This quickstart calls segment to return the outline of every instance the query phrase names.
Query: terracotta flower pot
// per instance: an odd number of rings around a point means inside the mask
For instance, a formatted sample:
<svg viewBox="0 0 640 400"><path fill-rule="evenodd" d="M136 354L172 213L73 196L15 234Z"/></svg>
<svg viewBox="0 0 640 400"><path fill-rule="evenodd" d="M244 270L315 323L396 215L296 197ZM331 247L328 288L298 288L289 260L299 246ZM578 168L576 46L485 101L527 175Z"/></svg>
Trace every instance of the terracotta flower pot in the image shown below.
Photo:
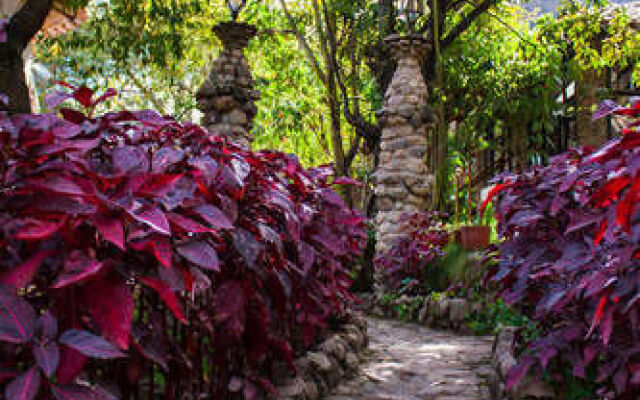
<svg viewBox="0 0 640 400"><path fill-rule="evenodd" d="M491 231L489 226L464 226L460 228L460 246L466 250L483 250L489 246L490 238Z"/></svg>

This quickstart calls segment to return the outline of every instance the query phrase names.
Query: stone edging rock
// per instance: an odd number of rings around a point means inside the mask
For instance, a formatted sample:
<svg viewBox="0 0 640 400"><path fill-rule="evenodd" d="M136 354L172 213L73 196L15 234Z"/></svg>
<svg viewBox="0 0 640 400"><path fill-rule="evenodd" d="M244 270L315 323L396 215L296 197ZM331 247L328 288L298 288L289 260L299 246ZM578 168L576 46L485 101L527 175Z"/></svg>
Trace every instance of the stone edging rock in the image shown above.
<svg viewBox="0 0 640 400"><path fill-rule="evenodd" d="M462 298L449 298L435 299L428 297L424 300L408 296L402 296L389 304L382 304L378 301L373 300L373 295L367 295L362 296L363 303L361 307L364 311L376 316L391 318L400 318L433 328L457 331L463 333L471 333L469 329L464 323L468 315L478 313L483 309L481 303L474 303ZM397 310L403 308L407 311L403 315L399 315Z"/></svg>
<svg viewBox="0 0 640 400"><path fill-rule="evenodd" d="M364 315L353 313L349 323L344 325L339 332L330 333L327 338L313 351L309 351L302 357L294 360L296 376L285 379L282 383L277 385L280 400L316 400L327 395L344 379L354 376L361 361L361 355L368 345L367 326L367 321Z"/></svg>
<svg viewBox="0 0 640 400"><path fill-rule="evenodd" d="M515 388L508 390L506 385L507 379L507 374L510 368L516 364L516 359L514 354L515 336L518 329L514 327L506 327L496 335L493 346L491 359L492 367L492 373L489 379L490 400L497 400L545 399L554 399L554 394L552 388L547 384L539 380L526 377Z"/></svg>

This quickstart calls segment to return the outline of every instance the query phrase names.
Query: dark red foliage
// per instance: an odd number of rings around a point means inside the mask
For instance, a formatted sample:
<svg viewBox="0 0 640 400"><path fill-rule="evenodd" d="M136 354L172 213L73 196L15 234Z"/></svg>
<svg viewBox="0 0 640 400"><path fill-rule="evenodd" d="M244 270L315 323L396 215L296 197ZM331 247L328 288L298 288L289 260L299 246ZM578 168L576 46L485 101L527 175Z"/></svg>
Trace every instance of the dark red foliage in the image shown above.
<svg viewBox="0 0 640 400"><path fill-rule="evenodd" d="M376 257L376 266L388 279L391 286L396 287L403 285L420 283L424 280L427 270L440 258L444 255L444 249L451 239L442 222L446 215L436 212L405 213L398 222L403 224L403 230L407 235L398 238L391 247Z"/></svg>
<svg viewBox="0 0 640 400"><path fill-rule="evenodd" d="M360 253L366 239L362 215L347 208L331 187L331 168L305 170L294 156L271 151L247 152L195 125L179 123L150 111L126 111L98 116L62 108L63 120L54 115L0 115L0 353L14 356L0 360L0 383L8 400L33 398L37 394L61 399L110 398L104 390L76 385L76 377L91 358L144 357L166 369L168 361L183 359L185 354L174 354L160 318L143 324L136 320L135 302L142 296L158 297L178 321L208 326L215 355L212 382L216 398L224 398L232 380L242 382L249 399L259 399L270 385L266 371L276 359L290 363L296 342L312 343L330 316L343 314L353 299L348 291L350 262ZM92 92L84 87L50 100L57 103L72 97L91 111L95 105L115 93L110 91L95 100ZM206 293L211 303L193 313L192 300Z"/></svg>
<svg viewBox="0 0 640 400"><path fill-rule="evenodd" d="M500 245L500 262L489 270L489 278L500 283L504 300L518 307L537 322L543 332L542 336L528 344L518 365L510 373L509 384L514 385L532 368L547 370L562 388L563 379L560 370L568 367L575 378L598 384L598 396L604 399L635 400L640 392L640 249L640 132L635 126L628 129L623 137L613 140L596 151L575 149L553 159L549 166L534 168L520 175L506 175L498 178L500 199L496 207L500 233L505 240ZM640 102L630 108L622 108L605 103L598 116L613 112L623 115L640 115Z"/></svg>

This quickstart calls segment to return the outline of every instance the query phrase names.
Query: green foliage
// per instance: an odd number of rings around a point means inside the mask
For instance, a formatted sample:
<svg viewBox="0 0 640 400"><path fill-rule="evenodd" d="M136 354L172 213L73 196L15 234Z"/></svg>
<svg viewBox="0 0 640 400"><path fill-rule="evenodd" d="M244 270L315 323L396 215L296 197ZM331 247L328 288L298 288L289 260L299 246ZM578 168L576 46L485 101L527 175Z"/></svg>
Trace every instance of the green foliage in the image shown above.
<svg viewBox="0 0 640 400"><path fill-rule="evenodd" d="M482 311L472 316L468 323L469 328L476 334L496 334L506 327L516 327L521 328L521 334L523 339L527 342L537 337L539 333L538 329L531 320L505 304L503 300L500 299L495 302L489 302Z"/></svg>
<svg viewBox="0 0 640 400"><path fill-rule="evenodd" d="M636 79L640 78L640 66L636 61L640 59L640 33L629 28L629 17L624 13L622 8L609 9L605 14L609 2L601 0L565 0L557 10L558 16L554 18L549 15L542 17L539 21L539 40L553 50L564 54L573 53L574 57L571 64L571 72L578 77L582 72L590 70L603 70L607 67L614 67L624 69L635 62L635 69Z"/></svg>

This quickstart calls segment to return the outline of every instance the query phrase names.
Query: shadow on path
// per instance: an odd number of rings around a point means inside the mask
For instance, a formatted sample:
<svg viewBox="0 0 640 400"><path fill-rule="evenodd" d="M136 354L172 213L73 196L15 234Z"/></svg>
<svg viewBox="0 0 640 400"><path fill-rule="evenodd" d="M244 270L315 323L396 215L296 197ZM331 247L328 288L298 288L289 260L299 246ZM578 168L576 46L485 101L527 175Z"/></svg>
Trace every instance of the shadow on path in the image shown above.
<svg viewBox="0 0 640 400"><path fill-rule="evenodd" d="M360 371L356 377L340 385L326 400L489 400L489 394L486 381L490 373L490 359L493 337L465 336L450 332L436 331L414 324L369 318L369 347Z"/></svg>

